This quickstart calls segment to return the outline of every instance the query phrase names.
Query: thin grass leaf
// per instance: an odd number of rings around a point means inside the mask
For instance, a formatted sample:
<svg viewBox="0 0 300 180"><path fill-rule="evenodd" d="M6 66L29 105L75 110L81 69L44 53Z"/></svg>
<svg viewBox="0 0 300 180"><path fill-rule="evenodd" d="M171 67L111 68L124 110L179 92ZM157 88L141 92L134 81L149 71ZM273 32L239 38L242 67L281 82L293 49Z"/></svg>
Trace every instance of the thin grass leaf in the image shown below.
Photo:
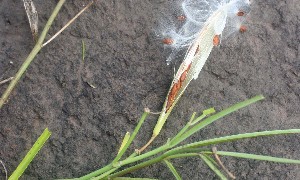
<svg viewBox="0 0 300 180"><path fill-rule="evenodd" d="M166 160L171 159L183 158L190 157L194 157L199 155L199 153L180 153L182 154L178 153L180 154L171 155L165 158Z"/></svg>
<svg viewBox="0 0 300 180"><path fill-rule="evenodd" d="M48 129L49 128L46 128L41 135L37 140L21 162L13 173L9 178L9 180L15 180L19 178L23 173L39 151L47 140L50 137L51 133Z"/></svg>
<svg viewBox="0 0 300 180"><path fill-rule="evenodd" d="M188 144L183 146L177 148L192 148L205 146L222 143L234 141L242 139L250 138L254 138L264 136L282 135L285 134L296 134L300 133L300 129L290 129L286 130L277 130L269 131L257 132L241 134L235 135L227 136L211 139L206 140Z"/></svg>
<svg viewBox="0 0 300 180"><path fill-rule="evenodd" d="M182 180L182 179L179 174L176 170L175 168L170 161L166 160L164 160L165 163L168 167L176 179L177 180Z"/></svg>
<svg viewBox="0 0 300 180"><path fill-rule="evenodd" d="M285 158L281 158L269 156L261 155L252 154L244 153L233 152L221 151L217 151L217 154L220 155L225 156L229 156L241 158L250 159L266 161L282 163L293 164L300 164L300 160L289 159ZM212 152L204 152L202 153L208 154L212 154Z"/></svg>
<svg viewBox="0 0 300 180"><path fill-rule="evenodd" d="M214 171L217 176L222 180L227 180L227 179L217 167L205 156L201 154L199 154L200 158L210 167L212 171Z"/></svg>
<svg viewBox="0 0 300 180"><path fill-rule="evenodd" d="M118 152L119 155L120 152L124 147L128 141L130 137L130 133L128 132L127 132L124 137Z"/></svg>
<svg viewBox="0 0 300 180"><path fill-rule="evenodd" d="M133 132L128 141L122 149L117 155L115 159L114 159L112 163L115 163L120 160L120 159L130 145L135 138L135 137L137 134L141 126L145 120L148 115L150 111L147 109L145 109L145 111L139 121L139 122Z"/></svg>
<svg viewBox="0 0 300 180"><path fill-rule="evenodd" d="M211 108L204 110L202 114L202 115L197 118L192 122L191 122L190 126L191 124L191 126L196 124L203 119L209 115L215 113L216 112L214 108Z"/></svg>
<svg viewBox="0 0 300 180"><path fill-rule="evenodd" d="M183 134L192 126L198 122L203 119L207 116L211 114L215 113L215 109L214 108L211 108L207 109L203 111L201 116L200 116L196 119L195 120L196 112L193 113L189 121L180 131L172 140L173 141L178 138Z"/></svg>
<svg viewBox="0 0 300 180"><path fill-rule="evenodd" d="M82 39L82 60L84 63L85 56L86 46L84 41Z"/></svg>
<svg viewBox="0 0 300 180"><path fill-rule="evenodd" d="M123 177L115 177L117 178L113 178L113 180L157 180L159 179L145 178L137 178Z"/></svg>
<svg viewBox="0 0 300 180"><path fill-rule="evenodd" d="M211 157L207 154L203 154L205 153L201 154L204 156L209 160L216 166L218 166L218 163Z"/></svg>
<svg viewBox="0 0 300 180"><path fill-rule="evenodd" d="M189 121L180 131L172 140L176 139L186 132L190 126L190 125L195 118L196 114L196 112L194 112L191 117Z"/></svg>
<svg viewBox="0 0 300 180"><path fill-rule="evenodd" d="M173 147L186 139L203 128L217 120L229 114L256 102L260 100L264 99L264 98L261 94L250 99L243 101L232 106L226 109L207 118L187 131L180 137L176 139L175 139L171 142L172 144ZM195 121L197 121L196 119Z"/></svg>
<svg viewBox="0 0 300 180"><path fill-rule="evenodd" d="M112 169L108 171L107 171L99 176L91 178L93 180L100 180L108 176L112 173L118 169L119 168L114 168Z"/></svg>

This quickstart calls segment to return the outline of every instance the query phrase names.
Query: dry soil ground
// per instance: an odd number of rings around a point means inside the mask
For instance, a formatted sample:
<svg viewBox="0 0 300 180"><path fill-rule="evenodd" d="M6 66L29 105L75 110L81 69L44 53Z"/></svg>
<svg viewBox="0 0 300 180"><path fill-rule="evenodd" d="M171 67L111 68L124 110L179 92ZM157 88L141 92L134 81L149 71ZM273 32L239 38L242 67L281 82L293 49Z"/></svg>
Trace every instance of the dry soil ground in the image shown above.
<svg viewBox="0 0 300 180"><path fill-rule="evenodd" d="M162 16L173 10L167 0L98 0L98 2L83 15L60 36L40 52L11 96L10 100L0 111L0 158L11 173L46 126L52 131L52 136L26 171L22 179L45 179L75 177L88 173L108 163L114 156L124 134L128 131L132 131L145 106L159 112L173 77L173 67L165 64L166 55L160 40L155 35L155 26ZM300 128L300 122L300 13L300 2L296 0L253 0L251 13L247 22L248 31L223 41L219 48L215 48L197 80L193 81L172 114L159 138L155 142L153 146L161 145L185 124L194 110L198 112L213 106L218 110L258 94L265 94L265 100L235 113L215 123L193 137L193 141L237 133L277 129ZM0 0L0 79L13 76L34 45L32 39L22 1L18 0ZM218 146L218 149L300 159L300 136L290 135L239 141ZM288 165L231 158L222 158L228 169L240 179L300 179L300 167L296 165ZM176 166L184 179L217 179L214 175L198 158L177 160ZM89 1L73 0L65 3L47 37L48 38L57 31ZM133 176L172 179L172 175L164 165L154 165L138 172ZM57 1L35 0L39 16L39 26L41 31ZM157 117L149 116L131 150L144 144L150 136ZM86 44L86 59L81 61L81 45L82 39ZM4 171L0 168L0 179L4 179ZM1 94L5 89L7 84L0 87ZM175 7L179 3L174 1ZM95 89L88 85L93 84Z"/></svg>

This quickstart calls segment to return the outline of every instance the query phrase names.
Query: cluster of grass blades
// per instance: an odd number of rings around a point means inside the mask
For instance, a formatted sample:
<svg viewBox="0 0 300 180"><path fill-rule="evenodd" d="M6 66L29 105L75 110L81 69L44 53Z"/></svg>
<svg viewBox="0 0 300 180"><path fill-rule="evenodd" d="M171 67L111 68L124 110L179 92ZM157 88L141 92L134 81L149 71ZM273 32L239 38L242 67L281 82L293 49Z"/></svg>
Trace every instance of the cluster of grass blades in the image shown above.
<svg viewBox="0 0 300 180"><path fill-rule="evenodd" d="M201 115L197 117L195 112L191 117L187 124L172 138L168 139L165 144L148 152L141 154L134 152L126 158L122 158L122 157L138 133L143 123L149 114L149 110L145 109L145 112L144 112L132 134L128 133L127 132L116 156L109 164L102 168L81 177L74 179L79 180L87 180L91 179L96 180L104 179L129 180L151 180L148 178L136 178L122 177L127 174L157 163L165 163L177 180L182 179L179 172L175 168L172 163L172 159L192 157L198 157L221 179L227 179L227 176L231 177L230 173L226 171L217 157L220 156L227 156L273 162L295 164L300 164L300 160L289 159L269 156L235 152L219 151L208 149L207 146L214 146L223 143L235 141L250 138L288 134L295 134L300 133L300 129L276 130L239 134L198 141L196 142L181 145L186 139L198 132L205 127L227 115L265 98L261 94L250 99L243 101L221 111L216 113L213 108L204 111ZM26 166L21 165L24 161L24 159L11 177L19 177L25 169L29 163L26 161ZM39 150L40 148L32 148L28 154L34 155L37 153L33 150ZM31 161L33 157L31 155L30 162ZM42 143L34 143L41 145ZM42 139L46 140L48 137ZM14 175L16 171L18 174Z"/></svg>

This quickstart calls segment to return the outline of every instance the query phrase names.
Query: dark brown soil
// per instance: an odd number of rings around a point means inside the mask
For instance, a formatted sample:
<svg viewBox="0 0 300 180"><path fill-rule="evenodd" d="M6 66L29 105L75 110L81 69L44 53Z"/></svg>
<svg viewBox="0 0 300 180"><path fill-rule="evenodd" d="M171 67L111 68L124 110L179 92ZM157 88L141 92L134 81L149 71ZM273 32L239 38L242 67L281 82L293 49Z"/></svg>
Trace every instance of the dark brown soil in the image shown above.
<svg viewBox="0 0 300 180"><path fill-rule="evenodd" d="M78 177L99 168L112 160L126 131L132 131L145 107L149 107L152 111L160 111L173 76L173 67L165 64L166 57L161 40L155 37L155 25L164 13L171 9L167 0L111 1L100 1L85 13L61 35L40 52L11 96L9 101L0 111L0 158L5 164L10 175L46 126L52 131L52 136L26 171L22 179L45 179ZM211 125L193 137L191 141L241 133L267 130L296 128L300 128L300 13L300 4L298 0L255 0L252 4L252 10L248 20L248 32L234 36L223 42L219 48L215 48L197 80L192 82L171 115L162 132L153 145L157 146L165 143L168 137L172 137L186 122L194 111L200 112L212 106L219 110L258 94L265 94L265 100L237 112ZM22 1L18 0L0 0L0 80L14 75L34 45ZM290 158L300 159L300 136L288 135L239 141L218 146L219 150L244 152ZM300 179L300 166L222 157L226 167L240 179ZM218 179L198 158L176 160L176 166L184 179ZM77 0L66 2L49 32L48 38L56 32L88 2ZM173 179L172 175L164 165L154 165L138 172L133 176L165 179ZM157 116L151 115L145 123L130 151L141 146L150 138ZM41 31L57 1L35 1L39 15L39 26ZM81 45L82 39L86 44L86 59L81 61ZM4 170L0 168L0 179L5 179ZM8 84L0 86L0 92L3 93ZM95 85L95 90L89 84Z"/></svg>

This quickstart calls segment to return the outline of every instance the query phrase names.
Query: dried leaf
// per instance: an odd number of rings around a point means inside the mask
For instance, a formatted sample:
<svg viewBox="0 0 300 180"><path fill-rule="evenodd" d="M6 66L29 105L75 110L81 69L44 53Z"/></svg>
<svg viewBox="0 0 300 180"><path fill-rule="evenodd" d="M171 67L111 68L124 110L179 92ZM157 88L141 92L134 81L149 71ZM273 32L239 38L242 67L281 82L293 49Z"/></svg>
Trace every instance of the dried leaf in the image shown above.
<svg viewBox="0 0 300 180"><path fill-rule="evenodd" d="M36 42L38 37L38 14L34 4L32 0L23 0L26 13L29 21L30 27L34 41Z"/></svg>

